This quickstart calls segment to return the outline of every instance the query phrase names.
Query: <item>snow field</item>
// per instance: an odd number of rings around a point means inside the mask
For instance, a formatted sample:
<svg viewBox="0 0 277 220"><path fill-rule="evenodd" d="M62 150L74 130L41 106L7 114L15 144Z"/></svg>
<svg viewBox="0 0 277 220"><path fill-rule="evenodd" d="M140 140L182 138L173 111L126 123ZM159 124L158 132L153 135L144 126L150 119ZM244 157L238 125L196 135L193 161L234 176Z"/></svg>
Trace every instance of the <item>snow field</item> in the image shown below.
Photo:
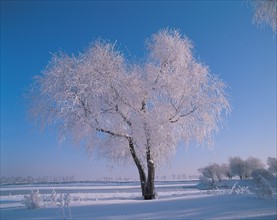
<svg viewBox="0 0 277 220"><path fill-rule="evenodd" d="M55 189L58 195L60 190L70 193L71 199L69 207L66 206L62 208L58 206L51 199L51 193L46 194L42 194L43 200L42 208L29 210L22 204L22 199L24 198L24 194L15 194L19 188L21 190L26 187L9 187L9 192L7 188L1 188L0 206L1 216L2 220L11 219L74 219L78 220L85 219L250 219L276 219L276 193L273 199L264 200L259 198L253 194L230 194L230 190L199 190L195 188L184 188L185 184L157 184L158 199L150 201L142 200L139 187L132 185L127 185L117 184L119 185L88 186L76 185L71 188L65 185ZM44 186L37 185L32 188L34 190L46 190ZM89 187L96 192L90 193L81 191ZM14 194L2 195L3 191L4 193L13 192ZM76 193L71 193L73 189L81 192Z"/></svg>

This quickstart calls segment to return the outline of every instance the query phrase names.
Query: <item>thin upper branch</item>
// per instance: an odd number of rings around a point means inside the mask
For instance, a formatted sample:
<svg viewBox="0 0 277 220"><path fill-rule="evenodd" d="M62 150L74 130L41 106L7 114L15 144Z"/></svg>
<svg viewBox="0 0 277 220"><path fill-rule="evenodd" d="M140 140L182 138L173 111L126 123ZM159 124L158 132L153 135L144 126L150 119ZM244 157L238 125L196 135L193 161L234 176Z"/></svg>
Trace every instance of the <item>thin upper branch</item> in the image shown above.
<svg viewBox="0 0 277 220"><path fill-rule="evenodd" d="M118 113L128 125L129 126L131 127L132 123L131 122L119 109L117 105L116 106L116 112L118 112Z"/></svg>
<svg viewBox="0 0 277 220"><path fill-rule="evenodd" d="M130 137L129 136L125 134L121 134L110 131L102 128L96 128L97 131L112 135L112 136L125 138L129 139Z"/></svg>
<svg viewBox="0 0 277 220"><path fill-rule="evenodd" d="M180 121L178 120L189 115L195 112L198 108L198 106L194 106L192 110L186 113L180 115L175 119L174 119L176 115L173 116L169 118L169 120L172 124L173 123Z"/></svg>

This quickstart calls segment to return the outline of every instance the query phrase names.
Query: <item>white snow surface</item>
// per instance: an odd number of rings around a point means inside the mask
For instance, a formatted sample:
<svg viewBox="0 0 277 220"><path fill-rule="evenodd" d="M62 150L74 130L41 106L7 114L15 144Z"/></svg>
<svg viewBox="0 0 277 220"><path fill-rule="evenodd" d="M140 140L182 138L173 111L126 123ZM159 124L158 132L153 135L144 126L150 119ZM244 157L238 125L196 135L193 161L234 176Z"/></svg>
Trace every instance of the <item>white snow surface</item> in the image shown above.
<svg viewBox="0 0 277 220"><path fill-rule="evenodd" d="M50 199L51 193L42 193L43 189L55 189L58 195L60 189L62 193L70 193L72 200L69 207L64 207L64 215L65 219L74 219L78 220L87 219L193 219L263 219L268 220L273 219L277 219L276 194L273 199L261 199L253 194L241 194L235 195L223 190L200 190L193 188L191 183L180 182L174 183L170 183L156 184L156 189L158 196L157 200L146 201L142 200L138 183L127 184L117 183L119 184L87 185L77 184L69 186L65 184L55 187L42 185L24 186L17 186L1 187L0 206L0 220L17 219L62 219L61 207L56 206ZM21 190L26 189L31 190L39 190L44 198L43 206L39 209L29 210L22 204L22 200L27 193ZM93 189L93 193L88 191ZM81 192L75 192L76 189ZM73 187L75 191L71 191Z"/></svg>

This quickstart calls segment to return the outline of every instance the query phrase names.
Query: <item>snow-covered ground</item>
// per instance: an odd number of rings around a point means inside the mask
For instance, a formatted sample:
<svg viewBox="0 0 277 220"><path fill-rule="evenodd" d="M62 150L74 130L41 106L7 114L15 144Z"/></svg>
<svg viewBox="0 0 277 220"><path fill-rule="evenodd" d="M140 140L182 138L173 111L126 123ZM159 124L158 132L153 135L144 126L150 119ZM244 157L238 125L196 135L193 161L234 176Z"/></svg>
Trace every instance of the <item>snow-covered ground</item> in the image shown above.
<svg viewBox="0 0 277 220"><path fill-rule="evenodd" d="M158 196L157 200L147 201L142 200L139 185L138 183L102 183L101 185L93 183L87 184L30 185L1 187L0 205L1 219L63 219L62 215L67 219L162 219L275 219L277 218L276 209L276 193L273 199L260 199L255 195L246 191L242 194L230 194L230 190L199 190L194 187L198 182L193 181L185 182L161 182L156 184L156 189ZM41 194L43 201L42 207L38 209L27 209L22 203L24 196L32 190L38 190ZM52 199L54 190L58 196L69 192L71 199L69 206L58 206Z"/></svg>

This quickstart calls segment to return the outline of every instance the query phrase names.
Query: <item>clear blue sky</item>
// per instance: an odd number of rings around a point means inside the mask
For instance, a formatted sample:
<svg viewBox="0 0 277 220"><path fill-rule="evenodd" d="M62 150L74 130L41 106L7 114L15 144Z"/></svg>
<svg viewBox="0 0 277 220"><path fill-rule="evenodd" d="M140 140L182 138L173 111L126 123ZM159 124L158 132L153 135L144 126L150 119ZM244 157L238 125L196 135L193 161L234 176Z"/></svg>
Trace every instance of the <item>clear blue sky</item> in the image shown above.
<svg viewBox="0 0 277 220"><path fill-rule="evenodd" d="M50 53L56 52L61 49L69 53L75 53L88 47L89 43L99 37L118 42L119 47L128 52L125 56L141 58L145 52L145 39L162 28L177 28L194 42L196 56L208 65L213 73L219 75L229 86L228 92L233 110L231 115L226 119L226 125L216 137L214 150L209 150L202 146L190 146L186 149L181 147L169 165L159 170L157 175L167 175L183 173L190 174L197 173L197 169L206 165L210 162L226 162L230 156L240 156L245 159L250 156L257 157L265 161L268 156L276 156L276 38L269 27L259 28L252 24L252 15L251 8L241 1L154 1L150 2L142 1L130 2L96 1L1 1L1 176L29 176L73 175L79 179L96 179L105 176L122 176L137 177L137 172L132 163L125 168L115 166L111 171L105 161L94 157L90 159L83 148L79 148L70 143L59 145L55 128L41 132L32 122L27 120L27 108L23 95L26 89L32 81L32 77L44 69L51 57Z"/></svg>

